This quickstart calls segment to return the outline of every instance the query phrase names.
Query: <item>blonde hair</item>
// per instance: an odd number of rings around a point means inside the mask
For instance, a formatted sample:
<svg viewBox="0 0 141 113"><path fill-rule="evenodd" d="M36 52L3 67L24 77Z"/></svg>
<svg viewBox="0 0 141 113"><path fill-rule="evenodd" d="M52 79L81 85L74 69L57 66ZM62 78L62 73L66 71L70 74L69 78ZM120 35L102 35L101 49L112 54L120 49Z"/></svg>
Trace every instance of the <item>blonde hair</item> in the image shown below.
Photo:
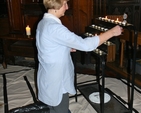
<svg viewBox="0 0 141 113"><path fill-rule="evenodd" d="M66 1L64 0L43 0L44 7L48 10L49 9L60 9L62 7L63 3L63 1Z"/></svg>

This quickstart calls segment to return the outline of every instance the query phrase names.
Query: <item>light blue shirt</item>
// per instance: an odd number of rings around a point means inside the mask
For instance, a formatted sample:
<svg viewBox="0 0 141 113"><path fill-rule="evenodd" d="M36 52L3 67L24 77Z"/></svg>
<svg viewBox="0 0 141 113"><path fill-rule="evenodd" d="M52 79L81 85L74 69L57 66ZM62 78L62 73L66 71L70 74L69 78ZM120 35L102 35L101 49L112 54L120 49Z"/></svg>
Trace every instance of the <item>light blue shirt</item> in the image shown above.
<svg viewBox="0 0 141 113"><path fill-rule="evenodd" d="M47 104L52 106L56 106L61 102L62 98L62 94L66 93L75 94L76 92L74 86L74 68L70 53L71 48L82 51L91 51L98 47L99 41L99 37L97 36L93 37L89 37L84 39L81 37L68 30L61 22L58 18L48 13L45 13L43 18L38 24L38 26L36 32L36 44L38 52L39 67L38 70L37 76L38 94L39 100Z"/></svg>

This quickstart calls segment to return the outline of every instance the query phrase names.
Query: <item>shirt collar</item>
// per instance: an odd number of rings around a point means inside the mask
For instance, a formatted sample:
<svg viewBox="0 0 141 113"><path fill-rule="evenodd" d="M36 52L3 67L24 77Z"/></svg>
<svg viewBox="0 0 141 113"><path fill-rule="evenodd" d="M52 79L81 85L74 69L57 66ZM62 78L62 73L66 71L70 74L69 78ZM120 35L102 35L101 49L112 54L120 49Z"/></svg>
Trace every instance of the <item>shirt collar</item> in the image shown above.
<svg viewBox="0 0 141 113"><path fill-rule="evenodd" d="M49 13L45 13L44 16L44 18L51 18L58 22L58 23L62 24L61 20L55 16Z"/></svg>

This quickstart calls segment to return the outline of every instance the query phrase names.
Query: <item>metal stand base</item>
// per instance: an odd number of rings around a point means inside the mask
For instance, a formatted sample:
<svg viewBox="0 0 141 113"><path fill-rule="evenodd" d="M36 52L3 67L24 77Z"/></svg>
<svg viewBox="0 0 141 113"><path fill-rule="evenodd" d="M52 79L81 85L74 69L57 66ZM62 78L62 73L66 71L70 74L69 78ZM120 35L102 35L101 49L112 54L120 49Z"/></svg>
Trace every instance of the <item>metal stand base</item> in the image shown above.
<svg viewBox="0 0 141 113"><path fill-rule="evenodd" d="M111 96L110 101L104 104L104 113L130 113L130 111L122 102L117 99L114 95L110 94L111 93L107 91L109 90L106 91L106 89L103 91ZM99 87L97 83L93 83L93 84L82 85L78 87L78 89L87 100L98 113L101 113L101 104L98 104L93 102L89 100L89 95L94 92L98 92L99 91Z"/></svg>

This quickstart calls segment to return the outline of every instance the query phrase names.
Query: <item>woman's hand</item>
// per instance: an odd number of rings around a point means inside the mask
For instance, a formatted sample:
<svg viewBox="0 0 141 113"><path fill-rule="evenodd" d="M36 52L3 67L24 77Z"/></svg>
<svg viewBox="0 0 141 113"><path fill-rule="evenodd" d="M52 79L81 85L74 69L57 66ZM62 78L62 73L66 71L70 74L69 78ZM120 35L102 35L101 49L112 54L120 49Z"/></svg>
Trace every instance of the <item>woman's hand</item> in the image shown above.
<svg viewBox="0 0 141 113"><path fill-rule="evenodd" d="M116 26L111 29L110 30L113 35L113 36L117 36L121 35L122 31L123 33L123 28L118 25Z"/></svg>
<svg viewBox="0 0 141 113"><path fill-rule="evenodd" d="M73 49L72 47L71 52L76 52L76 49Z"/></svg>
<svg viewBox="0 0 141 113"><path fill-rule="evenodd" d="M116 25L116 26L105 32L99 35L99 39L100 39L99 45L100 45L109 39L115 36L118 36L122 34L123 30L123 28L118 25Z"/></svg>

